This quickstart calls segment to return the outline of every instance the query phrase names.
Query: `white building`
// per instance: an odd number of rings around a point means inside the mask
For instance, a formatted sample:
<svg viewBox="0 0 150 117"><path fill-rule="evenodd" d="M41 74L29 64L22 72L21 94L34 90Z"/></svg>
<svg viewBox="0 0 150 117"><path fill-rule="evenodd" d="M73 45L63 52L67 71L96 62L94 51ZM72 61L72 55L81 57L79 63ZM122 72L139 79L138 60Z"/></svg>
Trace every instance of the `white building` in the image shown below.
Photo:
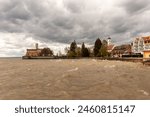
<svg viewBox="0 0 150 117"><path fill-rule="evenodd" d="M142 54L143 54L143 51L150 50L150 36L146 36L148 37L139 37L134 39L132 47L132 52L136 54L139 54L137 53Z"/></svg>
<svg viewBox="0 0 150 117"><path fill-rule="evenodd" d="M143 54L144 46L144 41L142 37L138 37L140 38L135 38L133 42L132 48L132 52L136 54Z"/></svg>

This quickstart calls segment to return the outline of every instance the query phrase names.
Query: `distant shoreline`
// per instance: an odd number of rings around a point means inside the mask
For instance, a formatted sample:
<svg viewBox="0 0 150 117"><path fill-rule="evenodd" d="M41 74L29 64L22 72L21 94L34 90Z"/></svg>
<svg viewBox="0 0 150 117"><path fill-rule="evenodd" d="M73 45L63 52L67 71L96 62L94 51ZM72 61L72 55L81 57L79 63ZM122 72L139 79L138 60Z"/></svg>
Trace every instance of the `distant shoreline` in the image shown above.
<svg viewBox="0 0 150 117"><path fill-rule="evenodd" d="M119 61L134 62L138 62L143 63L143 61L144 63L143 58L139 57L133 58L135 57L127 57L117 58L103 57L65 57L67 56L61 57L56 56L52 57L28 57L24 56L22 57L0 57L1 61L3 59L13 59L28 60L52 60L63 59L67 59L65 60L69 59L67 60L72 59L91 59L104 60L115 61Z"/></svg>
<svg viewBox="0 0 150 117"><path fill-rule="evenodd" d="M23 57L0 57L0 59L5 59L16 58L20 58L21 59Z"/></svg>

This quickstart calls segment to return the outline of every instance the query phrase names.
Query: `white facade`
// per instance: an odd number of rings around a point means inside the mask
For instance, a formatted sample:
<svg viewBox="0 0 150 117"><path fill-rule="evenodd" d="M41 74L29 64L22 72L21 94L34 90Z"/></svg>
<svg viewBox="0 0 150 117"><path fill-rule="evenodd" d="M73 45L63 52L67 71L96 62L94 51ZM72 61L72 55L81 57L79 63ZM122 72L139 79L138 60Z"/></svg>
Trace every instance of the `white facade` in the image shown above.
<svg viewBox="0 0 150 117"><path fill-rule="evenodd" d="M111 45L111 39L110 36L107 40L108 46Z"/></svg>
<svg viewBox="0 0 150 117"><path fill-rule="evenodd" d="M144 46L144 42L143 38L137 38L133 41L132 52L135 53L139 53L143 54Z"/></svg>
<svg viewBox="0 0 150 117"><path fill-rule="evenodd" d="M141 37L134 39L132 47L132 52L137 54L138 53L144 54L143 53L143 51L148 50L150 50L150 36L146 37Z"/></svg>

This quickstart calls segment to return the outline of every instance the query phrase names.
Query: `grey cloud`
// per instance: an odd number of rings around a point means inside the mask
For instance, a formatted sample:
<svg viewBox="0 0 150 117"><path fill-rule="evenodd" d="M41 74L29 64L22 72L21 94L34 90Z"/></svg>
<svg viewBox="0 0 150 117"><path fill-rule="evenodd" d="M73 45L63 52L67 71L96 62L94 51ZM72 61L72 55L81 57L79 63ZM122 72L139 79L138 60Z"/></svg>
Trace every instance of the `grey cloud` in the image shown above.
<svg viewBox="0 0 150 117"><path fill-rule="evenodd" d="M87 1L83 0L79 0L81 1L75 0L64 0L64 2L63 2L65 7L71 12L74 13L81 13L84 8L85 4L83 4Z"/></svg>
<svg viewBox="0 0 150 117"><path fill-rule="evenodd" d="M5 3L2 9L1 10L2 15L1 13L2 16L1 17L11 20L14 19L18 19L27 20L30 16L30 15L27 10L25 4L22 2L17 2L17 0L13 1L15 2L9 2Z"/></svg>
<svg viewBox="0 0 150 117"><path fill-rule="evenodd" d="M29 35L38 40L46 42L52 41L53 42L69 43L74 40L80 41L85 41L88 43L93 43L97 37L103 38L109 36L116 41L124 42L121 40L128 40L132 37L126 36L130 31L130 36L135 36L139 33L149 32L149 23L150 17L148 14L150 9L148 4L150 0L135 0L137 1L129 0L124 1L122 0L114 0L114 2L120 4L113 5L109 8L104 0L95 0L95 2L92 0L45 0L47 1L39 0L5 0L6 2L0 4L0 32L23 33L26 35Z"/></svg>
<svg viewBox="0 0 150 117"><path fill-rule="evenodd" d="M112 33L123 33L127 31L128 29L129 31L130 26L128 25L129 23L129 19L125 19L127 18L123 19L125 18L118 16L120 17L116 17L111 20L110 27L112 29Z"/></svg>
<svg viewBox="0 0 150 117"><path fill-rule="evenodd" d="M126 0L125 3L124 1L122 5L124 6L128 13L132 13L130 14L141 12L149 7L150 8L149 6L150 2L149 0Z"/></svg>

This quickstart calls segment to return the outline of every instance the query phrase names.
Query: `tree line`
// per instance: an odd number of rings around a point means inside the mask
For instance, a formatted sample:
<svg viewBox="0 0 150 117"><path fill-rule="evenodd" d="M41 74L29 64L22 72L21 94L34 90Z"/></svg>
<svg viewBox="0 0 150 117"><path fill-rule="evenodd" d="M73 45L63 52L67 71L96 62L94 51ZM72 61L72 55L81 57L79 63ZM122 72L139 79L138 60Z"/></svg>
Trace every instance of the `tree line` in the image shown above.
<svg viewBox="0 0 150 117"><path fill-rule="evenodd" d="M75 40L71 43L69 48L65 48L65 51L66 55L64 56L71 57L105 57L109 56L109 52L108 54L107 49L108 44L106 40L101 41L99 38L97 39L95 40L97 41L95 41L93 49L92 49L88 47L86 47L84 41L81 46L82 47L77 46L77 44ZM53 51L49 48L44 48L41 52L41 56L53 56ZM61 56L60 54L59 56Z"/></svg>
<svg viewBox="0 0 150 117"><path fill-rule="evenodd" d="M70 48L66 48L65 50L67 58L68 57L93 57L91 56L98 57L104 57L109 56L109 52L108 54L107 49L108 44L106 40L101 41L98 37L98 39L96 39L93 50L89 49L91 48L86 47L84 42L83 42L81 47L78 47L76 42L75 40L70 44Z"/></svg>

